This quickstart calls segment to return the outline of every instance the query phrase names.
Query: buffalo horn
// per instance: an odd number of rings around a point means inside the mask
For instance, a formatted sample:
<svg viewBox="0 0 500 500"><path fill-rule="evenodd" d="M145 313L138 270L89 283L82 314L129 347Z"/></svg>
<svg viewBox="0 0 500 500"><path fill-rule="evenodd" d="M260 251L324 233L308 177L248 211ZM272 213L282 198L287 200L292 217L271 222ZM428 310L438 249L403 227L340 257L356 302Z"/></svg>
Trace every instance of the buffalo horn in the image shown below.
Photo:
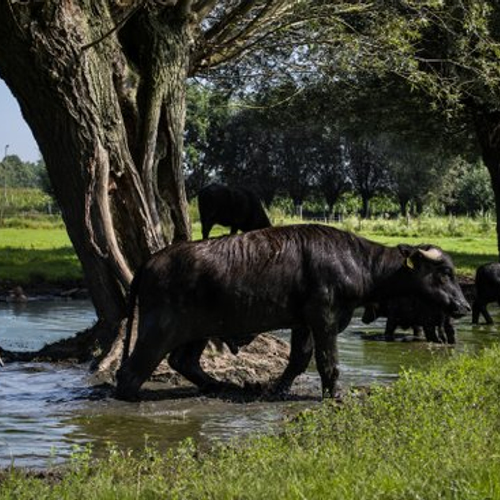
<svg viewBox="0 0 500 500"><path fill-rule="evenodd" d="M439 261L442 260L443 256L441 251L435 248L432 248L428 250L419 249L419 251L423 256L429 260L435 261Z"/></svg>

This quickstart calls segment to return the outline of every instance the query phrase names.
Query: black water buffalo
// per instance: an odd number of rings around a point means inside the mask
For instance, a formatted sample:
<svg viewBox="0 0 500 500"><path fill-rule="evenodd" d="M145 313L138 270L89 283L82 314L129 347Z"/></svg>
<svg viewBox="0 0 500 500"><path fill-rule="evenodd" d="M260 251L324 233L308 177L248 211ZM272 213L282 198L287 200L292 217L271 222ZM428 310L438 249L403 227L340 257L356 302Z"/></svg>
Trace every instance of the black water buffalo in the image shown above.
<svg viewBox="0 0 500 500"><path fill-rule="evenodd" d="M387 340L394 341L394 334L398 326L404 330L412 328L415 336L420 337L423 330L426 340L430 342L455 344L455 330L451 316L437 306L412 296L413 297L398 297L365 306L365 310L361 320L365 323L370 323L381 316L387 318L384 335Z"/></svg>
<svg viewBox="0 0 500 500"><path fill-rule="evenodd" d="M131 288L127 339L129 339L135 302L138 297L138 331L136 344L130 357L125 357L117 376L117 397L134 400L140 387L168 353L171 366L202 389L220 388L220 383L202 371L198 360L208 338L214 337L244 342L261 332L284 328L291 328L291 350L289 363L276 385L276 391L283 392L289 389L295 378L307 368L314 349L317 368L321 379L323 395L334 395L338 373L337 334L346 328L356 307L393 296L415 294L437 304L453 316L462 316L471 310L455 278L453 265L449 256L437 248L426 245L414 247L406 245L390 248L335 228L319 225L295 225L282 227L274 227L227 237L175 244L155 254L135 275ZM127 354L129 340L125 340L125 350Z"/></svg>
<svg viewBox="0 0 500 500"><path fill-rule="evenodd" d="M263 207L257 195L251 191L245 188L232 188L219 184L213 183L201 189L198 194L198 204L202 229L202 235L203 239L207 239L213 226L217 224L230 227L231 234L236 234L239 229L244 232L252 230L265 228L271 226L271 224Z"/></svg>
<svg viewBox="0 0 500 500"><path fill-rule="evenodd" d="M477 324L481 313L483 315L487 324L493 324L493 320L488 312L486 307L488 303L495 302L500 303L500 263L493 262L491 263L485 264L477 268L475 280L476 296L473 302L472 313L472 323Z"/></svg>

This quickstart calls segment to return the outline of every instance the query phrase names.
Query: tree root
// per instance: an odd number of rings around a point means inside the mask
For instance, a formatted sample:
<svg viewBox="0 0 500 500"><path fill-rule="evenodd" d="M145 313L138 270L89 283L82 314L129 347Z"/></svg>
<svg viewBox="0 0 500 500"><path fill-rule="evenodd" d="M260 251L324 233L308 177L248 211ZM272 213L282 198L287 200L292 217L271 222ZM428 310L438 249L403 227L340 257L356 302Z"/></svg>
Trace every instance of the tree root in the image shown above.
<svg viewBox="0 0 500 500"><path fill-rule="evenodd" d="M4 363L15 362L56 362L69 361L77 363L93 362L105 348L110 345L110 339L113 335L109 327L107 327L101 322L97 322L96 324L87 329L77 333L73 337L48 344L36 351L13 351L0 348L0 356Z"/></svg>

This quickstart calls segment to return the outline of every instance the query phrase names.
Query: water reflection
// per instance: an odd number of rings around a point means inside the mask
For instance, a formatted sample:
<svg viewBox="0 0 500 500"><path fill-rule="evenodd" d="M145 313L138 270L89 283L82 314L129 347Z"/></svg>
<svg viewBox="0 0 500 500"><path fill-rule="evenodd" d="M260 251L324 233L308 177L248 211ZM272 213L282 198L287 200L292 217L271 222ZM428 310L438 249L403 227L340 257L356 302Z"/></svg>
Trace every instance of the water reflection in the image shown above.
<svg viewBox="0 0 500 500"><path fill-rule="evenodd" d="M31 301L23 303L0 303L0 346L9 350L38 350L47 343L56 341L70 336L77 331L82 330L92 325L95 320L95 313L91 302L86 300L77 300L71 301L61 300L59 301Z"/></svg>
<svg viewBox="0 0 500 500"><path fill-rule="evenodd" d="M46 467L49 463L64 460L71 454L74 446L91 442L99 454L109 442L120 447L141 449L147 440L163 450L189 436L203 445L250 433L269 432L277 428L280 422L304 408L319 404L320 383L312 365L311 371L299 378L294 387L295 393L304 393L308 396L297 401L236 403L192 395L188 397L136 403L124 403L108 397L96 399L86 367L58 366L47 364L22 364L12 363L0 371L0 466L8 466L12 462L19 466ZM366 339L365 333L382 334L384 321L376 322L367 329L356 316L347 330L339 338L341 386L387 383L395 379L402 368L425 368L430 362L451 356L464 351L475 352L500 340L497 326L471 326L469 317L458 322L457 331L458 344L454 347L431 345L424 342L398 341L390 343ZM30 302L26 304L0 304L0 345L6 349L29 350L40 349L45 343L63 338L91 325L95 320L92 305L86 301ZM500 324L500 310L491 306L493 318Z"/></svg>

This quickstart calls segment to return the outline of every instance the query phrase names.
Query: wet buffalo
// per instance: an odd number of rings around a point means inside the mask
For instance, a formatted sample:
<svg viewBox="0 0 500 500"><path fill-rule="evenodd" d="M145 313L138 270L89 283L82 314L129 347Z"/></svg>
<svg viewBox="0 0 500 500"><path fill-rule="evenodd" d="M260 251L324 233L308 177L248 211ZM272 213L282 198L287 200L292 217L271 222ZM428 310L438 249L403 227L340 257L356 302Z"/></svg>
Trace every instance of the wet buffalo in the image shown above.
<svg viewBox="0 0 500 500"><path fill-rule="evenodd" d="M473 302L472 322L476 324L478 323L480 314L482 314L487 324L493 324L493 320L488 312L486 307L488 303L495 302L500 303L500 263L493 262L491 263L485 264L477 268L475 280L476 296Z"/></svg>
<svg viewBox="0 0 500 500"><path fill-rule="evenodd" d="M386 325L384 333L386 340L394 341L394 334L398 326L404 330L412 328L415 336L420 337L423 330L426 340L430 342L455 344L455 330L451 316L433 304L425 302L415 297L397 297L389 300L366 306L362 319L363 323L370 323L379 317L383 317L387 318Z"/></svg>
<svg viewBox="0 0 500 500"><path fill-rule="evenodd" d="M252 230L265 228L271 226L269 219L257 195L251 191L245 188L232 188L219 184L213 183L201 189L198 194L198 204L202 229L202 235L204 239L208 238L210 232L213 226L217 224L230 227L231 234L236 234L238 230L245 232Z"/></svg>
<svg viewBox="0 0 500 500"><path fill-rule="evenodd" d="M430 245L387 247L335 228L319 225L295 225L269 228L222 238L177 243L157 253L137 272L131 285L128 327L124 361L117 375L117 397L134 400L139 389L168 353L171 366L203 390L220 390L221 383L204 372L198 363L201 353L209 338L231 339L244 343L261 332L285 328L291 328L291 350L289 364L275 386L277 392L287 391L297 376L306 370L314 351L324 395L334 395L338 376L337 334L346 328L356 307L395 296L414 294L436 304L453 316L462 316L471 310L455 278L453 265L449 255ZM131 356L127 357L135 300L138 299L138 330L136 343Z"/></svg>

